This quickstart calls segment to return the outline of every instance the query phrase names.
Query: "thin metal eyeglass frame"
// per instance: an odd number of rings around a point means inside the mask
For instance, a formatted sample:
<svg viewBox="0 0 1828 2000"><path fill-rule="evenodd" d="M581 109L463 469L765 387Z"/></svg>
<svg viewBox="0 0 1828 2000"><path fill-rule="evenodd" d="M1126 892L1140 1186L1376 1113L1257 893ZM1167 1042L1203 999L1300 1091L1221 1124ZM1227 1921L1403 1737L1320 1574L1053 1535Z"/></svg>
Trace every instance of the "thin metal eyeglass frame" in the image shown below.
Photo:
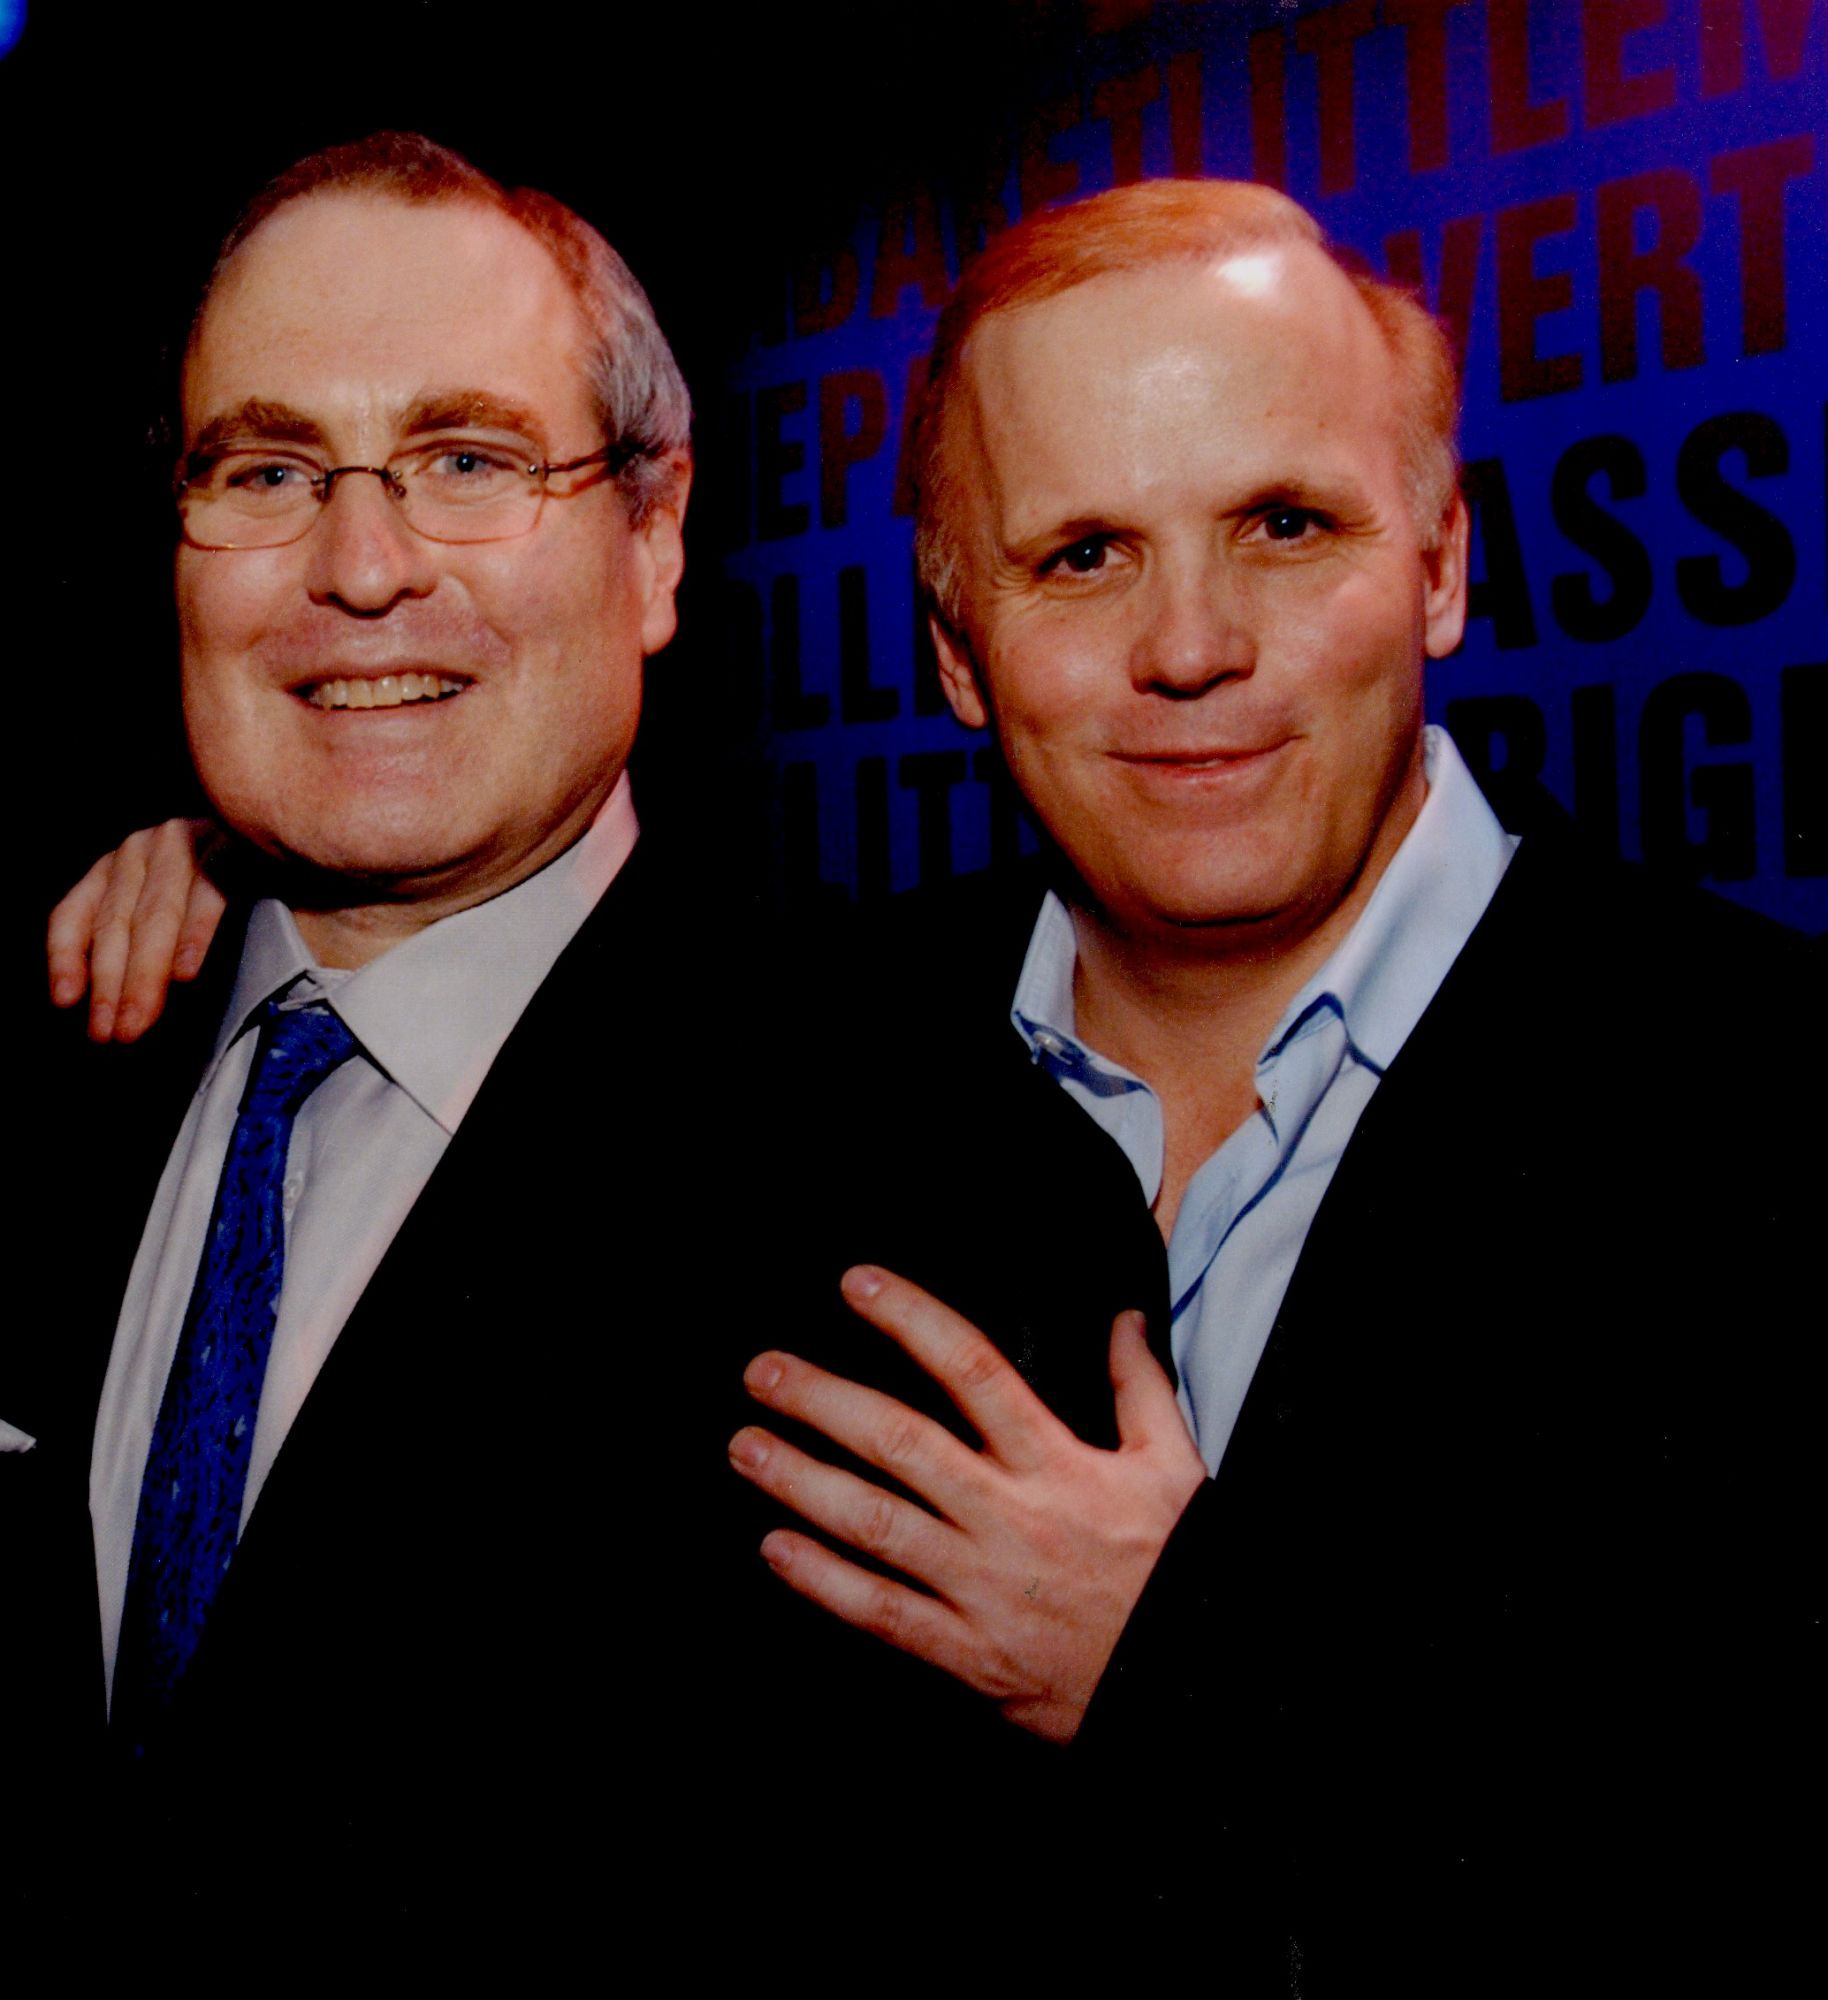
<svg viewBox="0 0 1828 2000"><path fill-rule="evenodd" d="M605 446L570 461L527 464L525 475L538 481L536 505L527 525L509 533L456 538L432 534L417 524L405 507L409 489L390 463L382 466L348 465L329 468L307 483L317 502L316 512L299 515L302 524L297 533L278 540L253 543L202 542L193 537L183 509L184 495L191 482L182 478L175 482L174 499L179 509L182 538L191 546L207 552L234 552L290 546L307 536L322 518L338 480L349 473L370 474L380 479L386 492L402 507L401 518L408 529L422 538L447 546L471 546L523 538L536 528L549 492L549 476L601 463L613 477L639 454L625 444Z"/></svg>

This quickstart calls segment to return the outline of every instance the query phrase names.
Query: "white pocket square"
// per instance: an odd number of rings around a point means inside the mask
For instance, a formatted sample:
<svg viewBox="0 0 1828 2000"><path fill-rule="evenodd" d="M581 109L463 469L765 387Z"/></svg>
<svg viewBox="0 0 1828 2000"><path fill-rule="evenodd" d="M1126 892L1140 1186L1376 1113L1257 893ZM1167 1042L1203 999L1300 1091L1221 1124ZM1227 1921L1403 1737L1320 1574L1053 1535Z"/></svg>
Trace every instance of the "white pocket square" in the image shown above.
<svg viewBox="0 0 1828 2000"><path fill-rule="evenodd" d="M17 1427L0 1419L0 1452L23 1452L31 1450L36 1442L35 1438Z"/></svg>

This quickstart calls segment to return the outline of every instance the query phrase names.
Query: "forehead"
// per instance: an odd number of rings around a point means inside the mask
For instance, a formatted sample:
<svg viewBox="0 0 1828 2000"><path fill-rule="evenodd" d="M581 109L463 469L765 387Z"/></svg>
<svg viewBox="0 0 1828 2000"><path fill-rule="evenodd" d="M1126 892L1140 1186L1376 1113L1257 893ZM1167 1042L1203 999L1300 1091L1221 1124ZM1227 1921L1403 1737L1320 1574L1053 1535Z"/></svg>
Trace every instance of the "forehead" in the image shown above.
<svg viewBox="0 0 1828 2000"><path fill-rule="evenodd" d="M304 197L278 210L238 249L215 284L186 356L183 379L184 424L189 437L213 416L249 400L288 404L326 422L375 429L431 392L459 385L535 411L569 444L595 418L587 371L590 340L582 312L559 266L537 240L505 214L471 203L410 203L382 195L334 192Z"/></svg>
<svg viewBox="0 0 1828 2000"><path fill-rule="evenodd" d="M971 336L963 362L964 443L980 457L971 484L986 495L1002 528L1017 531L1054 512L1076 517L1190 497L1223 507L1278 481L1400 486L1399 409L1393 362L1379 331L1343 273L1321 251L1300 243L1250 250L1222 260L1174 262L1095 278L1051 299L990 316Z"/></svg>

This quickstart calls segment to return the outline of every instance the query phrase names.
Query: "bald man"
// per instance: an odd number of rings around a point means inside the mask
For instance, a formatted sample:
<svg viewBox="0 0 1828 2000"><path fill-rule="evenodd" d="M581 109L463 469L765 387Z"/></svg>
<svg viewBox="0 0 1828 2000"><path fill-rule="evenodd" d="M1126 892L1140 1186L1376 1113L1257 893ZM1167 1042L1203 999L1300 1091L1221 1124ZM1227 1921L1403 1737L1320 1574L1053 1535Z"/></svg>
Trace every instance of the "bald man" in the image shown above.
<svg viewBox="0 0 1828 2000"><path fill-rule="evenodd" d="M1002 898L968 889L883 987L926 1032L902 1060L910 1093L940 1109L917 1160L935 1243L1003 1228L1011 1259L1061 1285L1113 1241L1137 1246L1128 1305L1166 1293L1151 1330L1124 1314L1110 1344L1119 1448L1073 1433L1021 1377L1049 1327L1031 1310L1022 1339L915 1264L850 1273L849 1301L946 1386L981 1450L818 1356L765 1352L746 1377L768 1414L732 1440L737 1467L822 1534L777 1529L763 1549L788 1584L841 1619L944 1670L1068 1753L1112 1835L1089 1896L1129 1878L1140 1909L1175 1912L1214 1965L1267 1914L1294 1991L1382 1972L1408 1990L1486 1991L1525 1962L1564 1978L1577 1949L1626 1967L1715 1944L1741 1969L1802 1918L1779 1776L1813 1726L1802 1667L1821 1606L1809 1494L1821 1346L1801 1259L1821 1196L1822 1072L1780 1052L1821 999L1795 940L1740 912L1581 863L1562 828L1504 829L1423 707L1424 669L1459 645L1467 606L1467 514L1455 480L1456 381L1443 334L1408 295L1342 266L1295 203L1252 185L1166 183L1125 188L1018 224L967 269L938 331L920 437L919 553L944 688L964 723L989 727L1053 851L1047 879ZM974 1164L1007 1128L1030 1133L1047 1185L1122 1180L1099 1235L1015 1217L1006 1159ZM783 1417L844 1448L840 1464L783 1431Z"/></svg>

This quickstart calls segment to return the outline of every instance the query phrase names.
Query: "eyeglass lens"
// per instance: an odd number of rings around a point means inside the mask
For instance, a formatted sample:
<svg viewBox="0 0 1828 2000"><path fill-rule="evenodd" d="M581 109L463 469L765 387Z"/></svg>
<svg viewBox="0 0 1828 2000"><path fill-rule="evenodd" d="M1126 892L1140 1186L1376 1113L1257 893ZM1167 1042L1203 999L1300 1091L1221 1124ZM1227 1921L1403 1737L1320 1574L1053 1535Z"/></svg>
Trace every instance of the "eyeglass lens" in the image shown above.
<svg viewBox="0 0 1828 2000"><path fill-rule="evenodd" d="M440 441L397 457L386 467L327 467L297 454L271 449L232 450L215 459L186 481L178 500L187 538L206 548L245 548L283 545L305 535L344 477L379 476L414 530L431 539L454 542L506 539L530 532L539 513L544 491L543 472L525 451L468 439Z"/></svg>

